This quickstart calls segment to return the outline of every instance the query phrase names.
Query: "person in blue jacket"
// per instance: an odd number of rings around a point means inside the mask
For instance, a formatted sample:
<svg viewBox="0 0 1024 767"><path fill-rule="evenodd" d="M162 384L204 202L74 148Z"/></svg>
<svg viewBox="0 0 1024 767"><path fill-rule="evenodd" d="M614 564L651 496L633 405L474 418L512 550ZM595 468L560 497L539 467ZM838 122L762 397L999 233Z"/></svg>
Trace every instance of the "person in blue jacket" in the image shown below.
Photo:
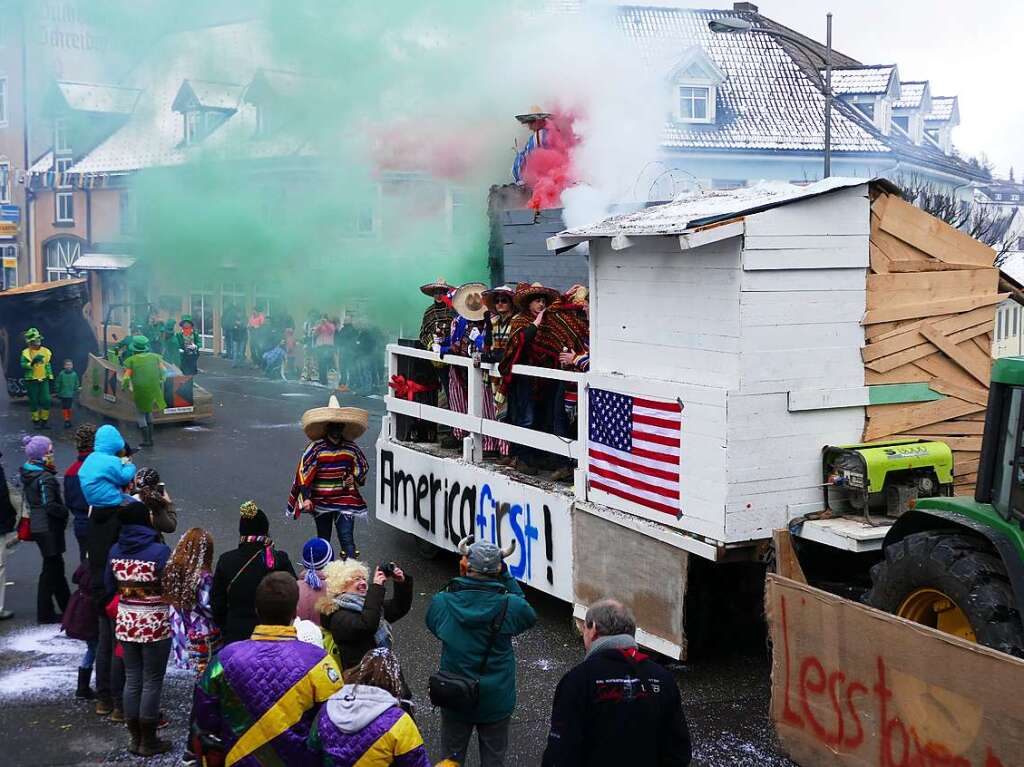
<svg viewBox="0 0 1024 767"><path fill-rule="evenodd" d="M118 511L123 502L131 500L126 491L134 480L136 469L129 456L130 450L116 428L111 425L103 425L96 432L92 453L85 458L78 472L79 484L86 503L90 506L86 539L93 598L98 614L98 640L96 660L96 714L109 715L113 721L124 722L121 700L124 683L124 664L115 654L114 623L105 611L106 603L104 584L104 574L111 546L118 540L121 526Z"/></svg>

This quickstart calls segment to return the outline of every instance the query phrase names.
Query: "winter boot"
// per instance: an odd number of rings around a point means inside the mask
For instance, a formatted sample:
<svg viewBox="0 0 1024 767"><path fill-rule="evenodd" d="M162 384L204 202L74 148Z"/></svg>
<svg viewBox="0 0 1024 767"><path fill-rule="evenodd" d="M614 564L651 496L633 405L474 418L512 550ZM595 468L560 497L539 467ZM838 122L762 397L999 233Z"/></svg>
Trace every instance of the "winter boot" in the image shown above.
<svg viewBox="0 0 1024 767"><path fill-rule="evenodd" d="M122 723L126 721L122 705L115 703L110 715L110 721L118 723Z"/></svg>
<svg viewBox="0 0 1024 767"><path fill-rule="evenodd" d="M102 716L107 716L111 714L113 710L113 701L108 696L107 698L97 697L95 705L95 714Z"/></svg>
<svg viewBox="0 0 1024 767"><path fill-rule="evenodd" d="M140 740L138 750L133 752L141 756L147 757L169 752L172 748L171 742L158 738L156 733L157 729L157 722L154 720L139 720L140 736Z"/></svg>
<svg viewBox="0 0 1024 767"><path fill-rule="evenodd" d="M75 694L76 698L91 700L95 698L95 694L89 685L92 674L92 668L78 668L78 675L77 689Z"/></svg>
<svg viewBox="0 0 1024 767"><path fill-rule="evenodd" d="M147 426L141 428L142 436L141 446L153 446L152 433L152 426Z"/></svg>
<svg viewBox="0 0 1024 767"><path fill-rule="evenodd" d="M141 732L140 723L138 719L127 719L127 726L129 733L130 739L128 750L131 754L142 755L140 750Z"/></svg>

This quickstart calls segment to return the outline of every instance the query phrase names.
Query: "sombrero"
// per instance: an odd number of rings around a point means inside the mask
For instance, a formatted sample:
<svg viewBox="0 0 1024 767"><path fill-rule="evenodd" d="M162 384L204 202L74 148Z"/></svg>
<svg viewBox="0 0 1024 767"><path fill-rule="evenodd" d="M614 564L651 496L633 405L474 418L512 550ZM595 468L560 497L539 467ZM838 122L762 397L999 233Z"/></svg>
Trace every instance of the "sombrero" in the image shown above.
<svg viewBox="0 0 1024 767"><path fill-rule="evenodd" d="M487 284L476 282L462 284L455 292L452 298L452 307L459 315L470 321L478 321L483 319L486 308L483 298L483 294L487 289Z"/></svg>
<svg viewBox="0 0 1024 767"><path fill-rule="evenodd" d="M562 295L563 301L570 304L583 305L589 303L589 290L586 286L579 284L574 284Z"/></svg>
<svg viewBox="0 0 1024 767"><path fill-rule="evenodd" d="M514 304L522 311L528 311L530 301L534 298L540 296L547 298L549 305L555 302L560 296L559 291L553 288L547 287L538 282L530 284L524 283L518 283L514 297Z"/></svg>
<svg viewBox="0 0 1024 767"><path fill-rule="evenodd" d="M551 113L545 112L539 105L532 105L528 113L516 115L516 119L523 124L527 124L539 120L543 120L551 117Z"/></svg>
<svg viewBox="0 0 1024 767"><path fill-rule="evenodd" d="M515 287L507 284L484 291L482 295L484 303L491 312L496 312L495 301L498 295L507 295L511 302L515 294Z"/></svg>
<svg viewBox="0 0 1024 767"><path fill-rule="evenodd" d="M336 397L331 395L328 406L313 408L303 414L301 421L302 428L309 439L313 441L324 438L328 424L337 423L344 425L343 436L353 442L365 433L368 427L368 411L359 408L345 407L340 406Z"/></svg>
<svg viewBox="0 0 1024 767"><path fill-rule="evenodd" d="M420 291L425 294L432 297L435 290L442 290L449 291L453 286L449 285L444 278L439 277L438 279L431 283L420 286Z"/></svg>

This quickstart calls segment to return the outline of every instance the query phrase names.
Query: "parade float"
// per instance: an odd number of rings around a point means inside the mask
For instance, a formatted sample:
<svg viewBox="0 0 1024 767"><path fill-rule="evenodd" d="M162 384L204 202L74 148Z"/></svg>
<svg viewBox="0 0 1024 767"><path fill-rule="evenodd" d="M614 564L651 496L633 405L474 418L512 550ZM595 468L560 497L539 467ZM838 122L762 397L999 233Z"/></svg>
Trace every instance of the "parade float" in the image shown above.
<svg viewBox="0 0 1024 767"><path fill-rule="evenodd" d="M776 184L691 196L558 234L547 241L554 254L589 245L590 370L586 373L516 365L515 374L576 383L579 398L577 439L571 440L485 418L479 393L491 366L449 356L442 362L466 367L471 396L464 414L392 394L377 445L377 519L449 551L467 534L519 544L509 569L523 582L572 604L576 615L610 592L634 606L641 643L667 655L686 658L695 635L742 617L761 621L764 570L774 561L773 530L791 528L810 581L859 598L871 589L871 568L914 535L940 527L974 535L978 550L995 548L996 526L952 516L937 506L977 489L991 374L990 339L998 303L1019 293L992 264L994 251L902 200L891 183L834 178L804 187ZM576 467L572 487L523 475L482 459L485 435L574 460ZM401 438L406 417L466 430L460 454ZM940 589L923 590L897 614L941 629L946 623ZM1024 577L1018 556L1003 564L1005 612L1024 613ZM392 375L404 358L441 363L434 352L391 344L388 350ZM980 621L968 600L954 617Z"/></svg>
<svg viewBox="0 0 1024 767"><path fill-rule="evenodd" d="M84 313L90 301L85 278L44 283L38 283L0 292L0 353L9 397L21 397L25 394L19 357L24 346L23 332L31 326L39 329L53 353L56 367L64 358L70 358L81 378L80 405L108 419L132 422L137 418L132 393L124 389L124 369L110 342L118 340L110 335L108 321L102 324L102 338L98 339ZM153 414L153 423L189 422L213 416L213 399L211 394L173 364L164 362L163 394L167 407Z"/></svg>

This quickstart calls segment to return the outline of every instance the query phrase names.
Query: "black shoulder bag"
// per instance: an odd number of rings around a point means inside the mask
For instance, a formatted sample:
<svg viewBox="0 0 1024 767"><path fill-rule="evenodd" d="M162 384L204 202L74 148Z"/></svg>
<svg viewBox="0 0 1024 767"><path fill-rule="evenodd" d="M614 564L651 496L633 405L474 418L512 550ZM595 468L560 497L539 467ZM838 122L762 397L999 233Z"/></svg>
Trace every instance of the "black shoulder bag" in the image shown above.
<svg viewBox="0 0 1024 767"><path fill-rule="evenodd" d="M428 683L429 698L433 706L458 712L468 713L475 709L479 701L479 677L483 675L494 643L502 625L509 606L509 599L507 595L503 606L491 624L487 645L476 677L448 671L439 671L430 676Z"/></svg>

